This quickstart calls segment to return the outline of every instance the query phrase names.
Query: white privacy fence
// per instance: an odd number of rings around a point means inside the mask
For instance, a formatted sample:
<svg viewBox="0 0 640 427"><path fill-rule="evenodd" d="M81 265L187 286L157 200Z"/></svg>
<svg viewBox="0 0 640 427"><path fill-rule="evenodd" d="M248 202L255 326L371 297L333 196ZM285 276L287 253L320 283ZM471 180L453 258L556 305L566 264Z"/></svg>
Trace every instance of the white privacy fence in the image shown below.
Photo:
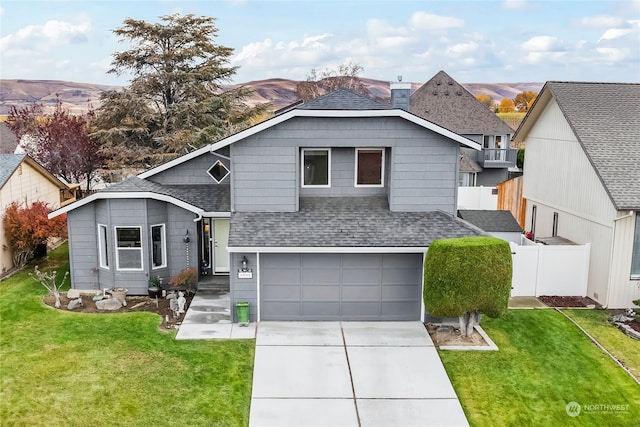
<svg viewBox="0 0 640 427"><path fill-rule="evenodd" d="M589 266L590 244L580 245L544 245L523 239L524 246L510 243L511 247L513 263L513 272L511 296L536 296L547 295L570 296L586 296Z"/></svg>
<svg viewBox="0 0 640 427"><path fill-rule="evenodd" d="M498 205L498 199L496 187L458 187L458 209L477 210L496 210Z"/></svg>

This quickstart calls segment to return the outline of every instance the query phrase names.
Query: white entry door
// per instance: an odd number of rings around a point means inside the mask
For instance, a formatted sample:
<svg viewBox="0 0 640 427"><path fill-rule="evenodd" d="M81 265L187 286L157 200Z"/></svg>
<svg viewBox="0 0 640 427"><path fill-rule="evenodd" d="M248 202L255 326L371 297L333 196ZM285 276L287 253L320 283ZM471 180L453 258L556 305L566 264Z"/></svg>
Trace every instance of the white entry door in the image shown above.
<svg viewBox="0 0 640 427"><path fill-rule="evenodd" d="M229 219L214 219L213 250L213 259L214 273L229 273L229 254L227 250L229 234Z"/></svg>

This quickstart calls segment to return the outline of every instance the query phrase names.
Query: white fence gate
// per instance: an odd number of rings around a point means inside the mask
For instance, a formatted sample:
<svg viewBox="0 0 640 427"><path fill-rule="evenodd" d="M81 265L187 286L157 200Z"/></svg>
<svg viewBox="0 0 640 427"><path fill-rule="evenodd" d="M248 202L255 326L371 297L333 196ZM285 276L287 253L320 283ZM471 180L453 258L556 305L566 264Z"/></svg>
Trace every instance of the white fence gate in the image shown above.
<svg viewBox="0 0 640 427"><path fill-rule="evenodd" d="M511 247L513 264L513 272L511 296L536 296L547 295L570 296L586 296L587 291L590 249L590 244L580 245L546 245L525 241L525 245L518 245L510 242Z"/></svg>

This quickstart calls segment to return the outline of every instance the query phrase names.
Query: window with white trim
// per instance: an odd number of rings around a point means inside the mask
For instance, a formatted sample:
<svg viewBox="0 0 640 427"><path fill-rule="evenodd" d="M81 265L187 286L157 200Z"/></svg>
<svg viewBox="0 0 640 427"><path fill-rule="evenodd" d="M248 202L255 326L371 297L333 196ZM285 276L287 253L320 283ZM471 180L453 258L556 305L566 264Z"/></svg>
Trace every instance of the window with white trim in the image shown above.
<svg viewBox="0 0 640 427"><path fill-rule="evenodd" d="M162 268L167 266L166 251L166 239L165 224L160 224L156 225L151 225L151 239L152 247L151 245L152 259L152 268L155 269Z"/></svg>
<svg viewBox="0 0 640 427"><path fill-rule="evenodd" d="M356 148L355 163L355 168L356 172L355 183L356 187L384 187L384 149L370 148Z"/></svg>
<svg viewBox="0 0 640 427"><path fill-rule="evenodd" d="M460 172L459 177L459 186L462 187L474 187L476 182L476 173L472 172Z"/></svg>
<svg viewBox="0 0 640 427"><path fill-rule="evenodd" d="M108 236L108 230L107 226L102 224L98 224L98 236L99 258L99 266L102 268L109 269L109 259Z"/></svg>
<svg viewBox="0 0 640 427"><path fill-rule="evenodd" d="M214 163L214 164L207 172L214 180L217 184L218 183L222 182L230 173L229 169L219 160Z"/></svg>
<svg viewBox="0 0 640 427"><path fill-rule="evenodd" d="M142 231L142 227L115 227L116 255L116 269L123 271L143 271L142 254L142 246L141 241Z"/></svg>
<svg viewBox="0 0 640 427"><path fill-rule="evenodd" d="M640 212L636 212L635 231L632 252L631 274L630 275L631 280L640 280Z"/></svg>
<svg viewBox="0 0 640 427"><path fill-rule="evenodd" d="M331 153L330 149L302 149L302 187L330 187L331 177L331 172L330 168L331 160Z"/></svg>

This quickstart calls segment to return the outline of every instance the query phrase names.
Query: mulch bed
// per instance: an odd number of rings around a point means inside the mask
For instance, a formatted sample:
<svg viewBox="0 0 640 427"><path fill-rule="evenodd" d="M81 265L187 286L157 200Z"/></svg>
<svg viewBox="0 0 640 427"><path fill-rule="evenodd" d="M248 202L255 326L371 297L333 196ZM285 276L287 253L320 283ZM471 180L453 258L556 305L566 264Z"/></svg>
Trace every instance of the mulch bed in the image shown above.
<svg viewBox="0 0 640 427"><path fill-rule="evenodd" d="M434 343L437 347L446 346L486 346L488 345L480 334L475 329L470 337L462 337L458 328L452 327L443 327L439 324L427 323L425 325L430 336Z"/></svg>
<svg viewBox="0 0 640 427"><path fill-rule="evenodd" d="M169 300L161 297L157 299L152 299L147 296L126 296L127 305L117 310L99 310L96 305L91 296L86 295L82 295L82 305L72 310L73 312L84 313L98 313L105 314L135 312L150 312L155 313L161 316L162 322L160 326L163 329L173 329L180 325L184 317L183 313L179 318L175 318L170 308L170 304ZM43 302L48 306L54 308L55 300L54 295L48 294L43 298ZM60 298L61 304L60 310L67 310L67 306L71 300L63 293ZM186 304L185 305L185 311L189 306L194 295L185 293ZM168 323L166 320L168 315Z"/></svg>
<svg viewBox="0 0 640 427"><path fill-rule="evenodd" d="M570 296L541 296L537 298L548 306L553 307L563 308L590 307L601 308L601 305L594 300L588 297Z"/></svg>

